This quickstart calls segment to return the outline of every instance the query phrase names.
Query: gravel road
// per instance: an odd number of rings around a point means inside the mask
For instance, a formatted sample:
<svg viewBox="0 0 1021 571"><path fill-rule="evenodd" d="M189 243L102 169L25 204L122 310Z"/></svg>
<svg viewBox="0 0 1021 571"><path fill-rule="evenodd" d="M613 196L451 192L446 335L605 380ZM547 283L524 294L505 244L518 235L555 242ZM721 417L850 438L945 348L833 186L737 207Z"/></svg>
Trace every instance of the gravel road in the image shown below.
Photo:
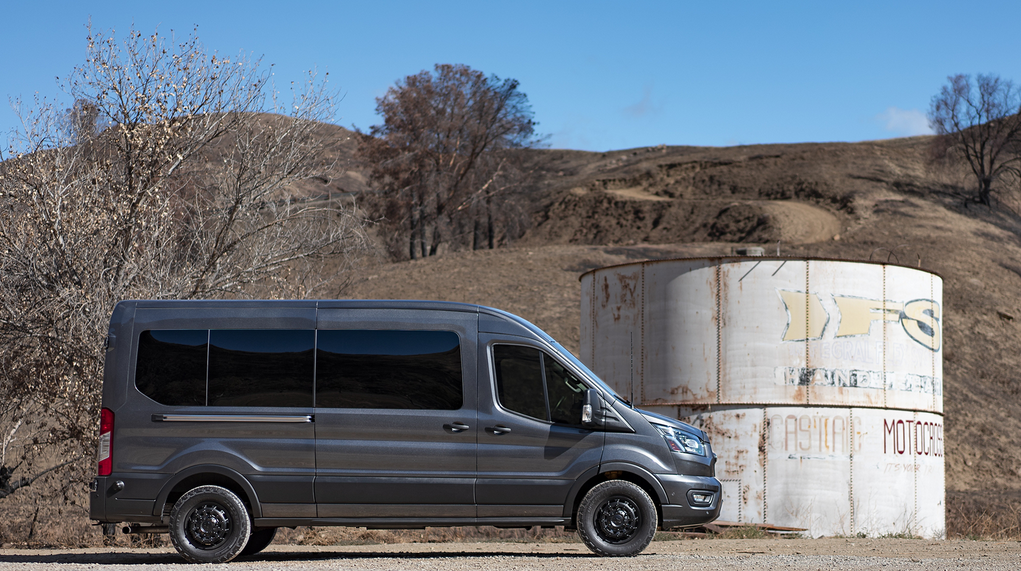
<svg viewBox="0 0 1021 571"><path fill-rule="evenodd" d="M440 571L577 570L678 571L692 570L705 571L741 569L754 570L938 570L956 569L1013 571L1021 568L1021 542L944 541L848 538L844 539L687 540L654 542L643 554L631 559L594 558L583 545L574 543L466 543L324 546L274 545L258 556L215 567L237 571L263 571L321 569L350 571L407 570ZM49 571L74 571L79 569L148 570L184 570L183 561L170 547L152 550L103 549L65 550L0 550L0 570Z"/></svg>

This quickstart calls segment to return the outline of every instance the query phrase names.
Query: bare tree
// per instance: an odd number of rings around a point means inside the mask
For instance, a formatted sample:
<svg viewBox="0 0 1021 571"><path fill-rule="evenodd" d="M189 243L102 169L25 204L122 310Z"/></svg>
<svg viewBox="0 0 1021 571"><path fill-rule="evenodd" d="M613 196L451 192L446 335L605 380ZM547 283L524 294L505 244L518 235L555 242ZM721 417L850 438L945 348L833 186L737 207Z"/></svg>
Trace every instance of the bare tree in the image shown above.
<svg viewBox="0 0 1021 571"><path fill-rule="evenodd" d="M995 75L977 75L974 80L968 75L960 74L948 77L948 82L932 100L928 116L931 127L937 134L933 148L935 157L962 160L968 165L977 184L973 200L987 206L991 206L993 194L1002 189L1004 180L1017 177L1021 170L1021 117L1017 114L1021 108L1021 92L1008 80L1004 80Z"/></svg>
<svg viewBox="0 0 1021 571"><path fill-rule="evenodd" d="M89 30L87 62L73 71L63 87L76 103L71 113L44 99L22 114L23 130L10 141L5 162L0 163L0 395L0 431L14 435L21 428L28 435L15 443L4 441L5 481L11 492L32 482L36 476L13 479L9 465L45 455L91 459L96 436L106 328L114 303L129 298L234 297L252 295L305 297L322 283L322 260L330 256L343 260L364 246L361 220L357 213L316 196L293 194L292 185L332 168L321 159L324 121L333 116L332 95L314 75L293 90L291 102L279 103L258 60L224 58L205 52L194 33L177 44L155 33L147 36L132 30L124 41Z"/></svg>
<svg viewBox="0 0 1021 571"><path fill-rule="evenodd" d="M519 150L538 146L532 111L516 80L488 76L465 65L437 65L432 72L424 71L404 78L377 100L377 112L385 120L360 139L359 155L371 167L371 178L381 192L382 202L376 206L383 219L391 254L398 259L427 257L436 254L442 247L482 249L492 248L521 232L525 223L521 207L508 197L529 184Z"/></svg>

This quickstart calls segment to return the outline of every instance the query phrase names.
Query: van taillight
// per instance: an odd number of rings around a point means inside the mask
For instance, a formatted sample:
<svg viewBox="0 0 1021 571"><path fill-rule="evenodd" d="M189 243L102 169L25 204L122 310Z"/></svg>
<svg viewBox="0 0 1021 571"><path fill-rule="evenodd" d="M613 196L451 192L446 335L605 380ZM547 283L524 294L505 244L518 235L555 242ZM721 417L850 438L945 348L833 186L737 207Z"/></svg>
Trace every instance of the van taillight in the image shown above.
<svg viewBox="0 0 1021 571"><path fill-rule="evenodd" d="M114 413L110 410L104 407L101 412L98 459L98 476L109 476L112 471L112 451L113 445Z"/></svg>

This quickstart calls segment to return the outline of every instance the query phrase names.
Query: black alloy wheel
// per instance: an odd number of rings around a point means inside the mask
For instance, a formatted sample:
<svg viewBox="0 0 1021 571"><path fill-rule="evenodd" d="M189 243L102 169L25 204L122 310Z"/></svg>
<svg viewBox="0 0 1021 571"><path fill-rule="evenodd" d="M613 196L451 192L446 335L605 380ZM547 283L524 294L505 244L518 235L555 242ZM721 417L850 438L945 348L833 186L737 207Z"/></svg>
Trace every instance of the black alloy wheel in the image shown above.
<svg viewBox="0 0 1021 571"><path fill-rule="evenodd" d="M625 480L611 480L595 485L584 497L577 512L577 525L579 534L587 546L595 553L602 556L635 556L646 548L655 534L657 526L657 513L655 505L647 493L640 486Z"/></svg>
<svg viewBox="0 0 1021 571"><path fill-rule="evenodd" d="M170 521L170 537L175 548L187 561L195 563L222 563L232 560L240 554L247 544L251 531L251 521L244 503L231 491L218 486L200 486L185 493L172 507Z"/></svg>

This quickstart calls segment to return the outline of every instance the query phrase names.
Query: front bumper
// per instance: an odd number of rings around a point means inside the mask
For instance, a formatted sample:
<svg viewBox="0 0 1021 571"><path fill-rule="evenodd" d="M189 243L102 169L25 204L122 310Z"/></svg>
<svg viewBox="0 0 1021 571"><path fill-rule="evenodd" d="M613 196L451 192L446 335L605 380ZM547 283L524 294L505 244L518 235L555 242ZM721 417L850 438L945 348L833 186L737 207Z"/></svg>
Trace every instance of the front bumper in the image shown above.
<svg viewBox="0 0 1021 571"><path fill-rule="evenodd" d="M664 530L703 524L711 522L718 518L722 505L722 487L719 481L714 477L671 474L660 474L656 476L666 492L668 500L662 506L662 520L661 525ZM711 495L711 501L699 504L694 501L695 496Z"/></svg>

